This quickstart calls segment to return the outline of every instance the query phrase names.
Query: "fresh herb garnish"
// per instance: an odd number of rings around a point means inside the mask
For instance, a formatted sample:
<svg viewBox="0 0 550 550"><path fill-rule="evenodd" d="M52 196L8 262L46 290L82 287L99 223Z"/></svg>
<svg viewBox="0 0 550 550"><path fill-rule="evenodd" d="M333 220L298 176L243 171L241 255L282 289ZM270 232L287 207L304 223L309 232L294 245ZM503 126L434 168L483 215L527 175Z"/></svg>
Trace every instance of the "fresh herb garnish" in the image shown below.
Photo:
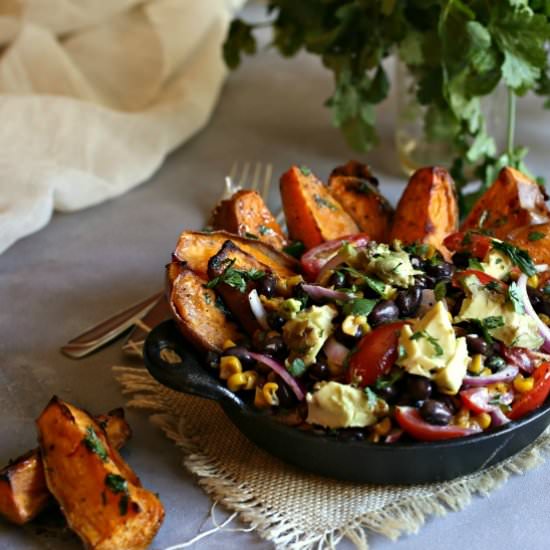
<svg viewBox="0 0 550 550"><path fill-rule="evenodd" d="M360 193L364 195L369 195L373 193L372 184L366 181L362 180L360 180L357 185L356 190Z"/></svg>
<svg viewBox="0 0 550 550"><path fill-rule="evenodd" d="M105 476L105 485L114 493L127 493L128 489L128 484L126 479L121 476L117 474L110 473Z"/></svg>
<svg viewBox="0 0 550 550"><path fill-rule="evenodd" d="M373 299L362 298L351 301L345 303L343 307L343 313L346 315L359 315L368 316L374 308L378 301Z"/></svg>
<svg viewBox="0 0 550 550"><path fill-rule="evenodd" d="M305 373L306 369L306 367L304 361L300 358L295 358L291 363L288 369L288 370L293 377L300 377Z"/></svg>
<svg viewBox="0 0 550 550"><path fill-rule="evenodd" d="M413 333L410 337L410 340L417 340L421 338L425 338L432 346L434 350L436 356L440 356L444 355L444 351L438 340L425 331L424 330Z"/></svg>
<svg viewBox="0 0 550 550"><path fill-rule="evenodd" d="M86 434L83 440L83 442L88 449L92 452L99 456L103 462L107 461L108 457L107 451L105 447L92 426L88 426L86 429Z"/></svg>
<svg viewBox="0 0 550 550"><path fill-rule="evenodd" d="M310 168L304 165L301 165L299 168L300 172L305 176L309 176L312 172Z"/></svg>
<svg viewBox="0 0 550 550"><path fill-rule="evenodd" d="M494 292L501 293L504 286L497 281L491 281L485 285L483 286L489 291Z"/></svg>
<svg viewBox="0 0 550 550"><path fill-rule="evenodd" d="M468 267L471 269L479 270L480 271L484 271L484 268L481 262L476 258L469 258L468 263Z"/></svg>
<svg viewBox="0 0 550 550"><path fill-rule="evenodd" d="M484 327L490 330L504 326L504 318L501 316L491 316L484 318L481 322Z"/></svg>
<svg viewBox="0 0 550 550"><path fill-rule="evenodd" d="M367 398L367 407L371 409L375 407L377 403L378 399L378 398L377 394L368 386L364 388L364 393L366 394Z"/></svg>
<svg viewBox="0 0 550 550"><path fill-rule="evenodd" d="M337 208L336 205L332 202L316 194L313 196L315 203L320 206L325 207L329 209L334 211L338 209Z"/></svg>
<svg viewBox="0 0 550 550"><path fill-rule="evenodd" d="M387 293L387 286L384 282L377 278L365 274L351 267L348 266L341 268L341 271L345 271L349 273L354 277L359 279L375 292L381 296L385 298Z"/></svg>
<svg viewBox="0 0 550 550"><path fill-rule="evenodd" d="M502 252L507 255L514 265L518 266L522 272L528 276L532 276L536 274L536 269L532 259L527 251L521 249L509 243L493 240L492 245L494 249Z"/></svg>
<svg viewBox="0 0 550 550"><path fill-rule="evenodd" d="M273 233L273 230L270 228L264 225L260 225L258 228L259 233L263 236L269 234Z"/></svg>
<svg viewBox="0 0 550 550"><path fill-rule="evenodd" d="M204 302L208 305L212 304L211 303L211 296L208 292L204 292L203 294Z"/></svg>
<svg viewBox="0 0 550 550"><path fill-rule="evenodd" d="M258 240L259 240L259 237L255 234L249 232L245 232L244 236L251 239Z"/></svg>
<svg viewBox="0 0 550 550"><path fill-rule="evenodd" d="M391 371L388 375L379 377L375 382L374 386L376 390L382 390L392 386L404 376L405 370L398 368ZM402 358L400 353L399 357Z"/></svg>
<svg viewBox="0 0 550 550"><path fill-rule="evenodd" d="M447 283L443 280L439 280L434 287L434 296L437 301L440 301L444 299L447 293Z"/></svg>
<svg viewBox="0 0 550 550"><path fill-rule="evenodd" d="M227 264L222 274L212 279L206 284L206 288L213 288L222 282L238 290L243 293L246 291L247 281L254 280L259 280L265 276L265 272L261 270L255 269L246 270L234 269L233 266L236 260L232 259L227 261Z"/></svg>
<svg viewBox="0 0 550 550"><path fill-rule="evenodd" d="M541 232L535 231L533 231L528 234L528 240L531 241L537 241L543 239L545 236L545 234Z"/></svg>
<svg viewBox="0 0 550 550"><path fill-rule="evenodd" d="M284 252L296 258L300 258L304 252L305 252L306 248L303 242L299 241L293 241L283 248Z"/></svg>
<svg viewBox="0 0 550 550"><path fill-rule="evenodd" d="M415 255L420 257L424 257L428 254L429 250L429 245L422 243L413 243L415 244L405 246L403 249L411 255Z"/></svg>
<svg viewBox="0 0 550 550"><path fill-rule="evenodd" d="M511 282L509 286L507 291L509 300L512 304L515 312L519 314L524 314L525 310L523 301L517 283Z"/></svg>
<svg viewBox="0 0 550 550"><path fill-rule="evenodd" d="M399 344L398 349L398 359L403 359L407 357L408 355L405 348L402 344Z"/></svg>

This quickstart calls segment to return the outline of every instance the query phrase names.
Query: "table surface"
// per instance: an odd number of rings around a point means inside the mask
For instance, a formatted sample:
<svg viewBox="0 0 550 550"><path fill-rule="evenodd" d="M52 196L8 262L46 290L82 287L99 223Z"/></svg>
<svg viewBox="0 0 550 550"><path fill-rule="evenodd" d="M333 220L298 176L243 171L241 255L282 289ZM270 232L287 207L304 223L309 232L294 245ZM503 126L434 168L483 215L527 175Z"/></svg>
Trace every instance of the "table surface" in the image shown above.
<svg viewBox="0 0 550 550"><path fill-rule="evenodd" d="M331 92L331 78L312 57L301 55L295 60L283 60L266 50L229 77L209 126L170 156L160 170L148 182L116 200L73 214L56 214L46 229L17 243L0 258L0 358L0 406L4 419L0 426L0 461L4 462L37 444L34 420L54 393L91 411L102 412L126 402L110 371L113 364L128 364L117 343L81 361L70 360L59 353L60 344L89 326L162 287L163 268L182 228L200 228L221 190L222 179L235 160L272 162L277 175L294 162L309 165L323 178L338 164L357 155L348 150L337 130L331 127L328 111L321 105ZM396 549L456 548L457 543L470 550L548 549L550 536L550 462L521 476L516 476L485 498L474 497L467 509L429 520L417 535L407 536L395 543L374 534L368 536L373 550ZM181 452L149 422L147 412L128 410L128 417L135 434L124 455L148 487L160 493L167 517L152 547L158 549L186 541L212 525L209 518L211 502L181 465ZM404 185L393 146L393 103L391 98L379 109L381 145L366 157L381 180L388 196L394 201ZM536 100L526 99L519 106L518 143L530 144L529 163L537 173L548 175L545 122L549 119ZM34 526L18 528L0 521L0 548L73 550L81 547L75 536ZM270 548L253 533L224 532L200 541L195 548ZM270 204L279 204L274 185Z"/></svg>

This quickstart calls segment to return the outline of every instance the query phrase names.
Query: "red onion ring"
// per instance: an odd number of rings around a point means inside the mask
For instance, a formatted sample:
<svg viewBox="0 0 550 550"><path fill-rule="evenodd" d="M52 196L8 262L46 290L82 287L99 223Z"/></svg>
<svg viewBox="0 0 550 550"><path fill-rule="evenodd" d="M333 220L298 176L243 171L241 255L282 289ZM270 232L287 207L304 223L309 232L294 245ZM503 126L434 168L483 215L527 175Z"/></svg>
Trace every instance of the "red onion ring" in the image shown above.
<svg viewBox="0 0 550 550"><path fill-rule="evenodd" d="M352 300L356 298L356 294L349 294L345 292L336 290L319 285L315 284L307 284L305 283L301 285L304 291L314 300L329 299L333 300L348 301Z"/></svg>
<svg viewBox="0 0 550 550"><path fill-rule="evenodd" d="M262 329L269 330L269 326L267 318L267 314L263 305L255 288L249 293L248 298L250 308L255 317Z"/></svg>
<svg viewBox="0 0 550 550"><path fill-rule="evenodd" d="M350 351L348 348L339 342L333 337L330 337L327 341L324 346L324 351L328 359L332 363L337 366L342 366L346 358Z"/></svg>
<svg viewBox="0 0 550 550"><path fill-rule="evenodd" d="M511 382L519 372L519 368L517 366L509 365L506 368L496 373L486 376L470 376L468 375L463 378L463 388L484 386L495 383L502 382Z"/></svg>
<svg viewBox="0 0 550 550"><path fill-rule="evenodd" d="M505 424L511 421L498 406L494 406L489 413L491 417L491 425L497 427Z"/></svg>
<svg viewBox="0 0 550 550"><path fill-rule="evenodd" d="M541 335L544 339L544 342L540 349L545 352L550 352L550 327L546 326L535 311L529 299L527 291L527 281L528 279L526 275L522 273L517 281L518 287L526 313L534 320Z"/></svg>

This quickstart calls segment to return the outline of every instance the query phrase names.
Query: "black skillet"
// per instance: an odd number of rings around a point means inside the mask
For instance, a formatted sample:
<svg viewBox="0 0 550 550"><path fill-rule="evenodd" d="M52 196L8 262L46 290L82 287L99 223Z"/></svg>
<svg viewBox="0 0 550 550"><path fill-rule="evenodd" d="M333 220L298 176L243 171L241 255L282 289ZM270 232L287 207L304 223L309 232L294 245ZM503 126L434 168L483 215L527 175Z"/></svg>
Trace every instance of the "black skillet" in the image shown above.
<svg viewBox="0 0 550 550"><path fill-rule="evenodd" d="M357 441L342 441L332 437L319 435L281 424L267 413L256 410L226 388L214 375L201 365L200 358L183 339L173 321L164 321L149 334L144 347L144 361L151 375L161 383L171 389L216 401L240 431L260 448L285 461L310 472L342 480L386 484L407 484L442 481L477 472L510 457L536 439L550 422L550 402L522 419L483 434L440 442L379 444ZM173 362L179 356L182 362Z"/></svg>

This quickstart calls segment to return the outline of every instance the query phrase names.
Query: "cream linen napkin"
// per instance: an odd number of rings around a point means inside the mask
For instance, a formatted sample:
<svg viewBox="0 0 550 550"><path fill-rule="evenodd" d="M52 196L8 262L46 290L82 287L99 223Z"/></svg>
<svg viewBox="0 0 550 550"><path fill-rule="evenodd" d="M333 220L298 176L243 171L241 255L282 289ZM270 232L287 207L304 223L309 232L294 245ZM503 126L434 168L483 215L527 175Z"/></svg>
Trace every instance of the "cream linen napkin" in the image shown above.
<svg viewBox="0 0 550 550"><path fill-rule="evenodd" d="M231 16L246 0L0 0L0 45L4 48L0 56L0 247L0 254L18 239L38 230L48 223L54 210L72 211L91 206L121 194L147 179L158 167L169 152L188 138L206 123L213 108L226 72L221 55L221 45Z"/></svg>

